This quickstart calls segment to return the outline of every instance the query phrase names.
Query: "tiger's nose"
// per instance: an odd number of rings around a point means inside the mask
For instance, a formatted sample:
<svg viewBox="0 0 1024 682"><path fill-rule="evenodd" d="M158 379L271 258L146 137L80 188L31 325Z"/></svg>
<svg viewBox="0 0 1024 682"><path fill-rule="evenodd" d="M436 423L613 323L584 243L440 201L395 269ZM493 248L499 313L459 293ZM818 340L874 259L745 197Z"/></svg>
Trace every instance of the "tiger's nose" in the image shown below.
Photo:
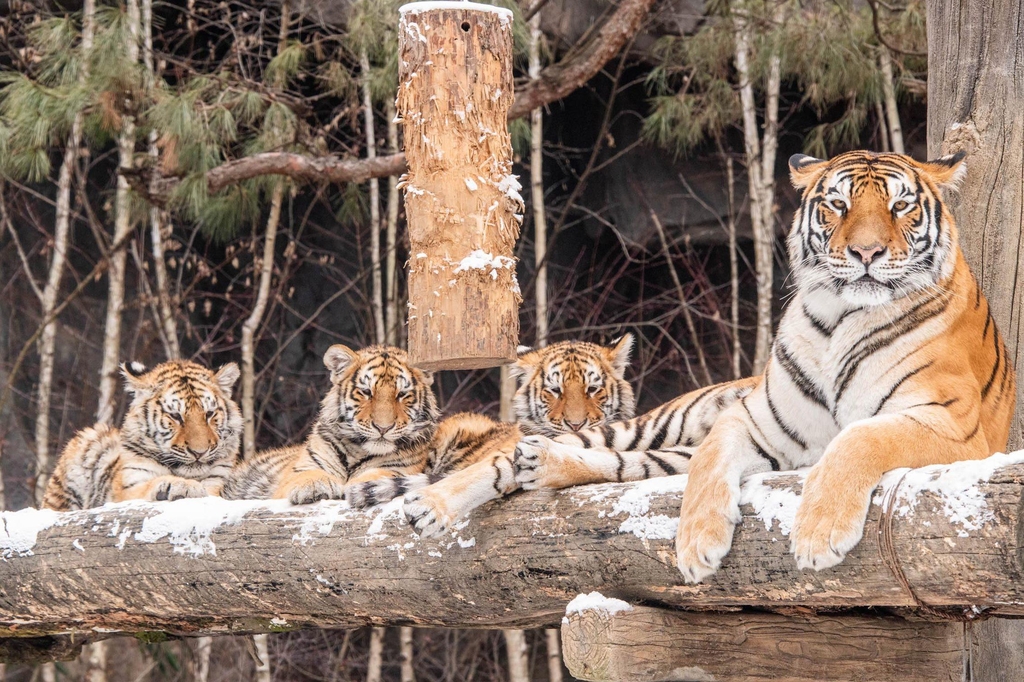
<svg viewBox="0 0 1024 682"><path fill-rule="evenodd" d="M394 427L394 424L384 425L379 425L374 422L372 424L375 430L377 430L380 435L383 436Z"/></svg>
<svg viewBox="0 0 1024 682"><path fill-rule="evenodd" d="M888 248L877 242L867 246L852 244L848 248L855 256L859 257L864 264L869 265L882 256Z"/></svg>
<svg viewBox="0 0 1024 682"><path fill-rule="evenodd" d="M586 420L581 421L577 422L566 420L566 425L575 432L579 431L587 424Z"/></svg>
<svg viewBox="0 0 1024 682"><path fill-rule="evenodd" d="M186 451L197 461L199 460L210 451L210 448L208 447L201 449L193 447L186 447Z"/></svg>

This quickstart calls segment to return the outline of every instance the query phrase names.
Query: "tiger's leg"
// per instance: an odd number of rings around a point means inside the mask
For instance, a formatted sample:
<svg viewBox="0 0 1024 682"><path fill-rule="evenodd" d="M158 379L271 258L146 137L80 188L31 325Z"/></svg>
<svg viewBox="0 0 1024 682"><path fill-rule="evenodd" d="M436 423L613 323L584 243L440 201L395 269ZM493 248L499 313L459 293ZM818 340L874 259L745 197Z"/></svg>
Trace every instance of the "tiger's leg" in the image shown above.
<svg viewBox="0 0 1024 682"><path fill-rule="evenodd" d="M170 475L162 475L138 481L134 476L128 485L124 485L124 477L118 474L112 486L112 501L117 502L131 500L165 501L189 498L208 497L210 494L202 482Z"/></svg>
<svg viewBox="0 0 1024 682"><path fill-rule="evenodd" d="M422 472L422 465L414 468L395 469L385 468L367 470L352 478L345 489L345 498L353 508L368 508L391 500L407 493L427 486L430 482L428 475Z"/></svg>
<svg viewBox="0 0 1024 682"><path fill-rule="evenodd" d="M965 391L947 408L941 399L906 412L881 415L853 423L835 437L806 479L791 536L791 548L799 568L824 569L838 564L861 539L872 495L883 474L893 469L984 458L991 455L984 430L978 425L978 408L968 409ZM958 408L961 414L954 416L950 410Z"/></svg>
<svg viewBox="0 0 1024 682"><path fill-rule="evenodd" d="M413 528L424 537L437 536L447 531L451 524L487 502L503 497L519 489L513 470L513 455L511 450L515 446L511 445L480 461L452 473L422 489L407 495L404 508L406 516Z"/></svg>
<svg viewBox="0 0 1024 682"><path fill-rule="evenodd" d="M557 489L594 483L634 481L686 473L695 448L680 446L661 450L639 451L618 451L600 447L590 448L553 441L545 437L529 436L519 443L514 456L514 471L517 483L524 489L529 490L546 488Z"/></svg>
<svg viewBox="0 0 1024 682"><path fill-rule="evenodd" d="M676 541L677 566L687 582L696 583L715 572L730 548L735 527L741 519L739 507L741 479L748 475L780 469L779 454L767 443L761 442L760 431L743 405L738 404L722 414L704 441L697 449L690 461L688 482L683 497Z"/></svg>
<svg viewBox="0 0 1024 682"><path fill-rule="evenodd" d="M597 429L562 435L552 440L542 436L530 436L521 440L515 462L517 480L526 488L558 488L588 483L623 481L683 473L687 470L687 459L693 448L704 439L722 412L752 391L760 381L760 377L751 377L690 392L637 418Z"/></svg>

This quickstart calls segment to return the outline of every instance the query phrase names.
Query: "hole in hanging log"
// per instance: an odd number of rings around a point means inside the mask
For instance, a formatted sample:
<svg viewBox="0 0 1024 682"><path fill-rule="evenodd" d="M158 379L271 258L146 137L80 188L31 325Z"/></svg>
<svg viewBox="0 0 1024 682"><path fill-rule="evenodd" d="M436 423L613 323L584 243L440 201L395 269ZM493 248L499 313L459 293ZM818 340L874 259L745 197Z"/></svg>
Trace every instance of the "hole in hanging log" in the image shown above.
<svg viewBox="0 0 1024 682"><path fill-rule="evenodd" d="M469 32L471 28L471 26L469 22L468 21L464 21L461 25L461 29L465 32Z"/></svg>

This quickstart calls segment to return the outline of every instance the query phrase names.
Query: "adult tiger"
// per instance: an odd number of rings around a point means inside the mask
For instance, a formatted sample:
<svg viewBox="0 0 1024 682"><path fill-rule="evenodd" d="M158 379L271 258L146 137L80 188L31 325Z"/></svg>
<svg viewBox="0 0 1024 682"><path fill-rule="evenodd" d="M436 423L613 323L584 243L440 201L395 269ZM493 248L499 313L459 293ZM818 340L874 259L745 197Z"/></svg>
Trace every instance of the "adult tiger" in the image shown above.
<svg viewBox="0 0 1024 682"><path fill-rule="evenodd" d="M677 564L687 582L698 582L716 571L729 548L739 515L740 480L749 474L811 465L790 539L798 567L820 569L838 564L860 540L872 492L884 473L892 469L986 457L1006 446L1014 406L1015 375L986 301L959 248L955 223L942 198L942 189L954 188L965 171L961 153L922 164L902 155L849 152L828 161L797 155L790 159L791 178L803 195L788 241L796 293L781 320L769 364L750 394L722 413L692 458L677 537ZM586 446L526 440L517 457L517 478L525 488L558 486L565 471L580 462ZM620 434L637 433L637 421L618 428Z"/></svg>
<svg viewBox="0 0 1024 682"><path fill-rule="evenodd" d="M238 460L242 421L239 409L231 399L231 390L239 375L237 364L228 363L215 372L190 361L168 361L148 371L138 363L121 365L127 389L134 396L120 429L101 424L81 430L64 448L48 483L43 502L43 507L59 510L83 509L131 499L171 500L220 494L224 479Z"/></svg>
<svg viewBox="0 0 1024 682"><path fill-rule="evenodd" d="M433 375L410 366L406 352L394 347L374 346L356 351L338 343L327 350L323 360L330 373L331 387L322 402L318 416L304 444L258 453L235 470L225 485L224 496L230 499L284 498L295 504L307 504L323 499L342 499L347 485L422 472L426 463L427 447L436 429L440 414L431 386Z"/></svg>

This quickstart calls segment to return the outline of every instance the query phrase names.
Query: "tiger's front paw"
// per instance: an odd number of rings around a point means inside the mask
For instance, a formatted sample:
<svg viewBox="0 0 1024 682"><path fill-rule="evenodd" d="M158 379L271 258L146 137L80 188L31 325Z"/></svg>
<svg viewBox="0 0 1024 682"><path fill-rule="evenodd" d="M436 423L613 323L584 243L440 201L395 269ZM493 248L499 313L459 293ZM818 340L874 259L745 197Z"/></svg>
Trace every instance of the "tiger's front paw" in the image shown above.
<svg viewBox="0 0 1024 682"><path fill-rule="evenodd" d="M685 491L676 541L677 566L687 583L699 583L717 571L723 559L730 549L735 527L741 519L737 497L724 481L714 482L703 490L698 490L692 480ZM686 497L691 497L689 504Z"/></svg>
<svg viewBox="0 0 1024 682"><path fill-rule="evenodd" d="M176 478L161 483L153 489L153 500L160 501L170 501L188 498L197 498L210 496L210 493L202 482L183 478Z"/></svg>
<svg viewBox="0 0 1024 682"><path fill-rule="evenodd" d="M361 509L375 506L392 500L405 494L410 491L425 487L429 482L426 473L383 478L352 484L345 488L345 498L353 508Z"/></svg>
<svg viewBox="0 0 1024 682"><path fill-rule="evenodd" d="M817 469L811 471L805 483L791 534L791 551L795 556L798 568L820 570L839 564L862 537L873 486L864 491L858 485L842 484Z"/></svg>
<svg viewBox="0 0 1024 682"><path fill-rule="evenodd" d="M423 537L434 537L444 534L455 520L452 515L443 497L432 491L428 488L411 493L406 496L404 506L404 512L411 526Z"/></svg>
<svg viewBox="0 0 1024 682"><path fill-rule="evenodd" d="M561 489L589 481L578 476L577 467L573 467L574 457L564 451L566 446L544 436L533 435L524 437L517 445L513 460L513 470L516 482L525 490L544 489Z"/></svg>
<svg viewBox="0 0 1024 682"><path fill-rule="evenodd" d="M327 474L321 474L314 477L310 477L294 487L288 493L287 498L293 505L300 505L311 504L322 500L335 499L342 499L344 495L344 484L341 480Z"/></svg>

